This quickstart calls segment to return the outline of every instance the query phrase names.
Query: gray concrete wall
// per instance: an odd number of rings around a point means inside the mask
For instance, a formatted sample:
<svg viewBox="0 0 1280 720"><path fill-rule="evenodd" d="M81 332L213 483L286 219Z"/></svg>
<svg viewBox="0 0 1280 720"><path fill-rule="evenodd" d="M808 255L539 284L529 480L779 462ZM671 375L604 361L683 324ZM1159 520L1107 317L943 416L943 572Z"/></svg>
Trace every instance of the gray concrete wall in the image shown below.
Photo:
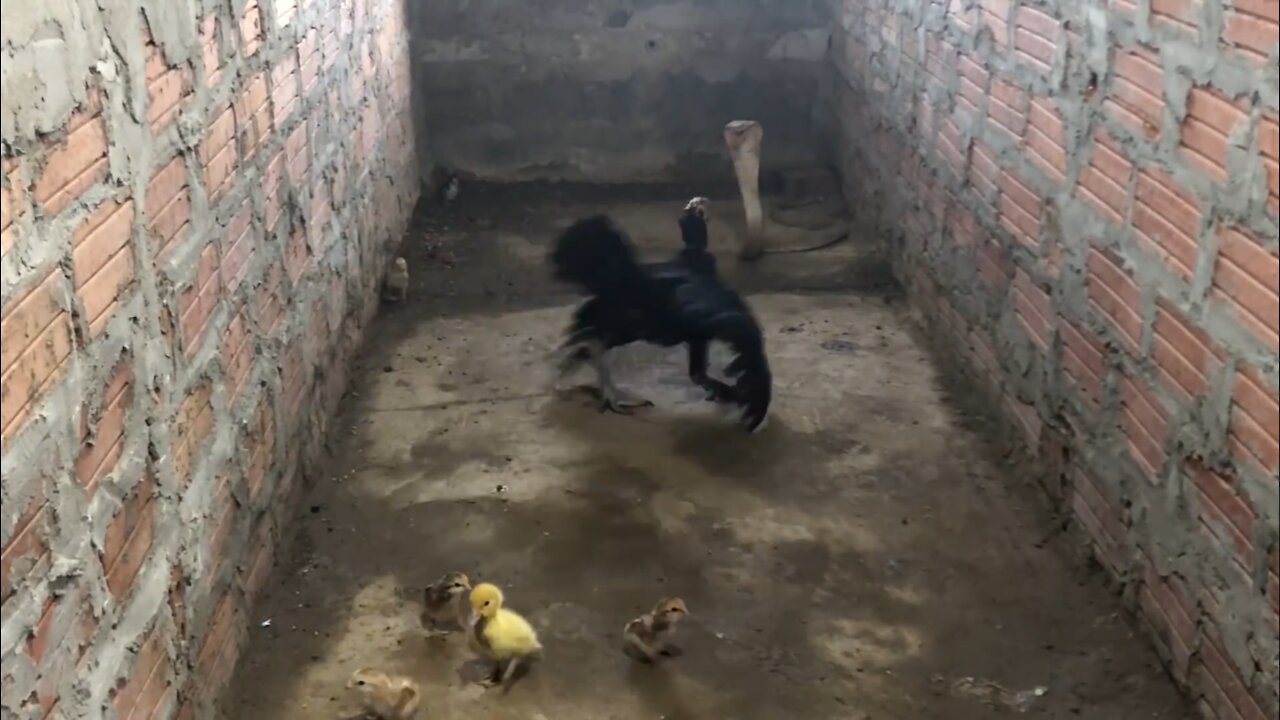
<svg viewBox="0 0 1280 720"><path fill-rule="evenodd" d="M885 239L901 278L950 357L963 358L1030 455L1030 467L1078 524L1096 561L1115 579L1178 678L1209 718L1274 718L1279 703L1280 508L1277 352L1280 347L1278 213L1277 65L1280 5L1273 0L1167 3L1150 0L838 0L827 88L832 135L850 196L869 232Z"/></svg>
<svg viewBox="0 0 1280 720"><path fill-rule="evenodd" d="M741 118L757 119L766 127L765 164L808 160L813 157L812 124L821 59L826 55L829 16L822 0L441 0L408 4L416 106L424 165L439 163L495 179L564 178L610 181L723 176L731 174L720 133L725 122Z"/></svg>
<svg viewBox="0 0 1280 720"><path fill-rule="evenodd" d="M347 365L374 310L387 249L400 238L417 192L404 23L399 0L66 0L3 4L3 185L0 265L2 364L3 717L8 718L207 718L239 655L254 600L273 566L274 550L345 385Z"/></svg>

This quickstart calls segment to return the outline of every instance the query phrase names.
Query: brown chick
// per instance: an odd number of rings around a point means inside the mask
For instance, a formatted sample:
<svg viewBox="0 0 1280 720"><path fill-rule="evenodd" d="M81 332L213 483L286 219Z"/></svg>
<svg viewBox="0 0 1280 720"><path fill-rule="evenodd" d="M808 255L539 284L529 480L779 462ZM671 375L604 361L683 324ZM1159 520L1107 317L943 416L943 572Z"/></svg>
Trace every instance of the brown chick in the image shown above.
<svg viewBox="0 0 1280 720"><path fill-rule="evenodd" d="M347 687L357 695L362 713L353 717L374 720L410 720L416 716L421 702L421 688L415 681L403 676L394 676L377 670L365 668L355 671L348 682Z"/></svg>
<svg viewBox="0 0 1280 720"><path fill-rule="evenodd" d="M460 572L450 572L425 589L421 622L431 635L438 635L464 629L468 623L470 612L466 600L471 587L468 576Z"/></svg>
<svg viewBox="0 0 1280 720"><path fill-rule="evenodd" d="M678 622L689 614L686 605L680 597L664 598L656 604L652 611L630 621L624 628L624 650L635 659L650 663L656 661L660 655L676 656L680 654L680 649L669 642Z"/></svg>

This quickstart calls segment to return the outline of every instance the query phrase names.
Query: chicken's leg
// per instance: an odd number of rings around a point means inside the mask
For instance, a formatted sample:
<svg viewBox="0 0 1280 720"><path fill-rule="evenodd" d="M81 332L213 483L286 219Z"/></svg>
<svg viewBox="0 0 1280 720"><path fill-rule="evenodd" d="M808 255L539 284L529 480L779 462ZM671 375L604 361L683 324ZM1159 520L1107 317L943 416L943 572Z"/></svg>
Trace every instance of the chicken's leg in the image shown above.
<svg viewBox="0 0 1280 720"><path fill-rule="evenodd" d="M688 343L689 369L689 378L706 392L706 401L726 402L732 399L733 393L732 386L710 377L707 372L708 368L708 356L709 344L705 341L698 340Z"/></svg>
<svg viewBox="0 0 1280 720"><path fill-rule="evenodd" d="M602 400L601 411L610 411L628 415L634 409L654 406L653 402L643 398L631 395L623 391L614 384L608 367L604 358L606 350L603 344L598 341L589 341L583 346L590 355L590 362L597 374Z"/></svg>

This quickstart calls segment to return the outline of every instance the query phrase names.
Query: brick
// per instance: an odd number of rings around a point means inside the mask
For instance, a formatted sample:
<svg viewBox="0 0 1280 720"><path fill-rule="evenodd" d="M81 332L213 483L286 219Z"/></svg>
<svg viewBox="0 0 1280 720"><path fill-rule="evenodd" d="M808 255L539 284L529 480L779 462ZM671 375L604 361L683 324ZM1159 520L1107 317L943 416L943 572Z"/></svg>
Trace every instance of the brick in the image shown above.
<svg viewBox="0 0 1280 720"><path fill-rule="evenodd" d="M1163 385L1172 392L1181 396L1184 402L1189 402L1207 392L1208 378L1222 366L1224 356L1222 350L1215 345L1202 330L1194 326L1175 308L1161 299L1157 304L1154 322L1151 355L1155 363L1157 373Z"/></svg>
<svg viewBox="0 0 1280 720"><path fill-rule="evenodd" d="M46 214L56 214L94 185L106 179L108 170L106 134L97 99L91 98L87 107L78 112L68 124L66 139L53 148L46 158L42 171L33 188L33 197Z"/></svg>
<svg viewBox="0 0 1280 720"><path fill-rule="evenodd" d="M1221 40L1224 44L1237 50L1259 65L1266 63L1269 56L1276 52L1277 44L1277 37L1280 32L1280 3L1275 0L1233 0L1230 9L1225 10L1224 21Z"/></svg>
<svg viewBox="0 0 1280 720"><path fill-rule="evenodd" d="M55 268L29 292L12 299L4 311L0 326L4 340L0 354L2 365L0 373L0 424L3 428L4 444L15 434L34 403L41 398L59 377L72 350L73 342L70 316L60 308L58 299L63 275Z"/></svg>
<svg viewBox="0 0 1280 720"><path fill-rule="evenodd" d="M948 118L941 123L938 134L938 147L940 154L954 172L961 177L965 175L967 160L967 145L957 126ZM366 132L366 153L371 153L373 141L367 135L372 133L377 123L366 120L364 125Z"/></svg>
<svg viewBox="0 0 1280 720"><path fill-rule="evenodd" d="M928 82L938 88L945 87L954 68L954 61L952 57L951 46L936 35L932 35L926 38L926 51L924 69L929 78Z"/></svg>
<svg viewBox="0 0 1280 720"><path fill-rule="evenodd" d="M199 348L199 340L222 296L223 286L218 264L218 251L215 243L208 243L202 251L197 261L195 274L190 285L182 293L179 298L179 321L185 354L189 359Z"/></svg>
<svg viewBox="0 0 1280 720"><path fill-rule="evenodd" d="M1241 364L1237 369L1233 387L1230 419L1228 427L1229 443L1233 457L1246 465L1253 463L1260 464L1265 473L1274 474L1280 467L1280 402L1277 398L1277 393L1269 388L1255 369Z"/></svg>
<svg viewBox="0 0 1280 720"><path fill-rule="evenodd" d="M958 61L959 80L958 85L959 92L956 98L957 105L975 117L986 94L989 81L989 74L977 61L965 54L959 54Z"/></svg>
<svg viewBox="0 0 1280 720"><path fill-rule="evenodd" d="M307 128L306 124L299 124L295 130L291 132L286 141L285 148L288 175L294 186L302 186L309 170L310 162L308 147Z"/></svg>
<svg viewBox="0 0 1280 720"><path fill-rule="evenodd" d="M155 504L153 497L154 482L149 472L139 482L124 501L109 525L104 536L101 559L107 579L107 586L116 600L122 600L128 596L133 582L149 554L152 545Z"/></svg>
<svg viewBox="0 0 1280 720"><path fill-rule="evenodd" d="M342 54L342 50L338 34L330 25L325 30L321 40L321 50L323 61L323 68L326 70L331 69L338 59Z"/></svg>
<svg viewBox="0 0 1280 720"><path fill-rule="evenodd" d="M1255 513L1228 478L1194 461L1187 461L1186 472L1196 491L1197 504L1196 508L1197 516L1217 545L1227 550L1227 554L1247 573L1253 548L1252 537Z"/></svg>
<svg viewBox="0 0 1280 720"><path fill-rule="evenodd" d="M173 464L174 473L183 487L189 481L193 459L211 434L214 426L213 411L211 402L212 390L208 384L200 384L189 391L182 401L172 422Z"/></svg>
<svg viewBox="0 0 1280 720"><path fill-rule="evenodd" d="M1124 520L1116 509L1116 503L1108 500L1095 482L1084 473L1078 470L1073 473L1070 503L1075 516L1085 528L1092 540L1093 549L1104 567L1114 577L1119 577L1123 569L1118 556L1126 533Z"/></svg>
<svg viewBox="0 0 1280 720"><path fill-rule="evenodd" d="M1140 603L1148 620L1155 630L1159 640L1169 651L1175 677L1185 679L1196 635L1195 625L1187 608L1187 604L1174 589L1173 577L1167 580L1156 575L1149 562L1143 562L1143 585L1139 594Z"/></svg>
<svg viewBox="0 0 1280 720"><path fill-rule="evenodd" d="M1039 243L1040 223L1040 212L1043 202L1039 195L1025 184L1013 171L1005 170L1001 175L999 204L1000 222L1019 242L1028 247L1035 247Z"/></svg>
<svg viewBox="0 0 1280 720"><path fill-rule="evenodd" d="M1033 66L1046 73L1052 66L1057 47L1062 37L1062 22L1038 9L1024 5L1018 8L1015 20L1014 46L1018 59Z"/></svg>
<svg viewBox="0 0 1280 720"><path fill-rule="evenodd" d="M1280 118L1274 113L1264 113L1259 121L1258 134L1259 153L1267 183L1268 193L1267 205L1272 215L1280 214Z"/></svg>
<svg viewBox="0 0 1280 720"><path fill-rule="evenodd" d="M993 128L1009 142L1017 142L1022 136L1025 126L1029 97L1026 92L999 78L993 78L988 95L987 115L990 122L989 127Z"/></svg>
<svg viewBox="0 0 1280 720"><path fill-rule="evenodd" d="M272 3L275 14L275 26L278 28L284 28L288 26L297 15L297 0L276 0Z"/></svg>
<svg viewBox="0 0 1280 720"><path fill-rule="evenodd" d="M235 528L241 511L240 503L234 497L230 483L226 478L218 478L211 499L202 546L204 553L203 571L199 586L200 595L208 595L209 591L223 580L224 557L227 541Z"/></svg>
<svg viewBox="0 0 1280 720"><path fill-rule="evenodd" d="M1201 0L1151 0L1150 7L1150 21L1152 26L1175 29L1191 36L1198 36L1198 28L1202 17Z"/></svg>
<svg viewBox="0 0 1280 720"><path fill-rule="evenodd" d="M227 248L221 264L221 273L227 296L233 295L245 277L251 265L251 260L255 252L256 234L251 223L252 211L251 202L247 197L242 203L240 209L228 223L223 246Z"/></svg>
<svg viewBox="0 0 1280 720"><path fill-rule="evenodd" d="M1160 135L1165 103L1163 97L1163 72L1157 52L1145 46L1139 46L1125 52L1117 52L1114 59L1115 74L1108 98L1104 101L1104 105L1112 115L1146 137L1153 139Z"/></svg>
<svg viewBox="0 0 1280 720"><path fill-rule="evenodd" d="M1154 482L1166 459L1165 443L1167 436L1167 416L1150 392L1139 380L1126 375L1120 380L1121 414L1120 423L1130 455L1150 481Z"/></svg>
<svg viewBox="0 0 1280 720"><path fill-rule="evenodd" d="M1133 165L1124 154L1120 145L1100 130L1095 136L1089 164L1079 172L1076 194L1087 201L1106 218L1118 225L1123 223L1128 209L1129 186L1133 176Z"/></svg>
<svg viewBox="0 0 1280 720"><path fill-rule="evenodd" d="M1218 252L1213 273L1212 294L1214 298L1228 306L1238 321L1274 353L1280 351L1280 300L1277 295L1280 290L1280 258L1275 250L1266 250L1258 237L1246 228L1223 224L1217 229Z"/></svg>
<svg viewBox="0 0 1280 720"><path fill-rule="evenodd" d="M1185 281L1189 281L1193 275L1199 248L1201 213L1198 199L1189 191L1182 187L1169 175L1153 167L1148 167L1138 174L1135 190L1132 225L1135 231L1135 237L1143 249L1161 259L1167 267Z"/></svg>
<svg viewBox="0 0 1280 720"><path fill-rule="evenodd" d="M258 326L264 335L272 335L280 325L283 315L283 307L280 294L282 278L282 264L277 263L269 267L262 282L258 286L255 295L255 306Z"/></svg>
<svg viewBox="0 0 1280 720"><path fill-rule="evenodd" d="M260 401L250 430L248 454L251 461L244 477L252 498L256 498L261 489L264 478L273 461L275 446L275 418L269 398L264 396Z"/></svg>
<svg viewBox="0 0 1280 720"><path fill-rule="evenodd" d="M23 196L16 173L17 168L15 159L6 157L3 163L3 183L0 187L0 257L6 256L14 244L17 234L12 221L20 212Z"/></svg>
<svg viewBox="0 0 1280 720"><path fill-rule="evenodd" d="M238 161L238 154L234 143L236 122L232 107L228 105L215 115L209 125L200 147L199 155L204 171L204 183L209 196L216 199L228 187Z"/></svg>
<svg viewBox="0 0 1280 720"><path fill-rule="evenodd" d="M328 193L328 183L322 180L312 187L309 217L306 225L308 241L312 249L318 254L322 254L324 230L328 221L332 215L332 203Z"/></svg>
<svg viewBox="0 0 1280 720"><path fill-rule="evenodd" d="M162 643L162 636L154 629L142 646L134 660L134 664L123 684L112 694L112 702L119 720L146 720L162 701L171 682L171 675L168 655Z"/></svg>
<svg viewBox="0 0 1280 720"><path fill-rule="evenodd" d="M306 240L306 234L300 227L291 234L286 244L285 253L285 262L287 273L291 282L296 284L305 271L310 261L310 249Z"/></svg>
<svg viewBox="0 0 1280 720"><path fill-rule="evenodd" d="M98 328L105 324L104 314L117 300L121 291L133 278L132 253L129 246L134 216L134 205L130 199L122 203L107 201L100 205L72 234L72 263L74 284L83 301L86 321Z"/></svg>
<svg viewBox="0 0 1280 720"><path fill-rule="evenodd" d="M1062 366L1065 374L1079 389L1091 407L1096 408L1102 397L1102 385L1106 370L1104 358L1105 347L1100 339L1086 327L1063 320L1058 325L1063 343Z"/></svg>
<svg viewBox="0 0 1280 720"><path fill-rule="evenodd" d="M1013 282L1015 314L1019 323L1042 352L1047 352L1052 342L1053 332L1050 325L1050 318L1054 316L1048 294L1034 283L1027 274L1018 268L1015 272Z"/></svg>
<svg viewBox="0 0 1280 720"><path fill-rule="evenodd" d="M977 259L979 273L992 290L1000 291L1012 272L1012 265L1003 248L996 242L989 240L979 245Z"/></svg>
<svg viewBox="0 0 1280 720"><path fill-rule="evenodd" d="M242 151L245 159L251 159L270 134L273 126L272 108L268 104L269 94L266 72L260 72L249 78L233 107L236 127L240 134Z"/></svg>
<svg viewBox="0 0 1280 720"><path fill-rule="evenodd" d="M1227 179L1227 155L1230 135L1237 125L1248 120L1247 109L1241 102L1234 102L1212 88L1192 87L1187 99L1187 113L1181 127L1179 151L1183 158L1198 169L1217 181L1222 182Z"/></svg>
<svg viewBox="0 0 1280 720"><path fill-rule="evenodd" d="M238 310L224 333L220 348L220 355L225 373L224 380L229 404L233 404L239 397L252 365L253 356L251 338L243 312Z"/></svg>
<svg viewBox="0 0 1280 720"><path fill-rule="evenodd" d="M1008 0L980 0L979 5L980 9L979 14L981 25L990 31L997 47L1002 48L1006 47L1008 42L1008 22L1010 15L1010 5Z"/></svg>
<svg viewBox="0 0 1280 720"><path fill-rule="evenodd" d="M376 143L379 137L378 131L382 124L380 120L377 108L369 104L364 110L361 124L362 142L362 147L365 159L373 157ZM955 134L958 139L958 130Z"/></svg>
<svg viewBox="0 0 1280 720"><path fill-rule="evenodd" d="M298 106L299 87L298 68L298 58L296 50L290 50L282 55L278 63L271 68L271 93L276 125L284 124Z"/></svg>
<svg viewBox="0 0 1280 720"><path fill-rule="evenodd" d="M979 141L975 140L973 145L969 175L970 183L981 193L988 195L994 195L998 190L1001 171L994 154L987 146Z"/></svg>
<svg viewBox="0 0 1280 720"><path fill-rule="evenodd" d="M1201 693L1220 718L1247 720L1266 720L1271 716L1264 712L1250 695L1238 671L1231 662L1219 642L1212 638L1204 638L1201 643L1197 667L1192 671L1191 687Z"/></svg>
<svg viewBox="0 0 1280 720"><path fill-rule="evenodd" d="M83 411L80 433L81 448L75 464L76 479L86 488L90 488L99 480L112 471L121 454L124 441L124 426L125 416L132 400L132 374L126 357L119 364L103 392L100 410L90 432L89 407Z"/></svg>
<svg viewBox="0 0 1280 720"><path fill-rule="evenodd" d="M1023 438L1029 448L1038 448L1043 425L1034 406L1020 401L1007 394L1004 399L1004 408L1007 415L1023 434Z"/></svg>
<svg viewBox="0 0 1280 720"><path fill-rule="evenodd" d="M220 78L220 50L217 37L218 16L216 12L212 12L201 20L199 37L201 48L201 55L204 73L204 79L207 85L215 86Z"/></svg>
<svg viewBox="0 0 1280 720"><path fill-rule="evenodd" d="M311 28L298 44L299 78L302 88L303 97L310 96L317 86L322 62L322 54L320 50L320 37L317 29Z"/></svg>
<svg viewBox="0 0 1280 720"><path fill-rule="evenodd" d="M171 248L181 244L190 231L191 204L186 165L182 158L178 157L156 171L149 182L146 197L147 230L153 244L152 248L156 263L167 257Z"/></svg>
<svg viewBox="0 0 1280 720"><path fill-rule="evenodd" d="M306 389L306 379L304 371L304 362L300 345L293 343L281 362L281 374L283 390L283 405L290 423L297 423L303 395Z"/></svg>
<svg viewBox="0 0 1280 720"><path fill-rule="evenodd" d="M953 197L948 204L943 227L948 230L952 239L958 246L970 248L976 246L979 240L979 230L976 216L957 199Z"/></svg>
<svg viewBox="0 0 1280 720"><path fill-rule="evenodd" d="M263 185L266 193L265 226L268 233L273 232L279 219L284 200L283 187L283 182L285 163L285 154L283 150L279 150L269 161L264 175Z"/></svg>
<svg viewBox="0 0 1280 720"><path fill-rule="evenodd" d="M73 589L50 598L46 601L39 619L25 643L26 653L37 666L50 667L45 658L51 659L60 653L78 662L98 626L86 601L87 595L85 590Z"/></svg>
<svg viewBox="0 0 1280 720"><path fill-rule="evenodd" d="M1136 357L1139 353L1142 333L1141 296L1137 285L1122 268L1119 260L1108 252L1090 248L1087 258L1087 292L1091 309L1106 319L1123 347Z"/></svg>
<svg viewBox="0 0 1280 720"><path fill-rule="evenodd" d="M1025 139L1029 159L1048 178L1059 183L1064 182L1067 166L1064 127L1061 116L1050 99L1036 98L1030 102Z"/></svg>
<svg viewBox="0 0 1280 720"><path fill-rule="evenodd" d="M46 537L49 509L43 497L38 491L37 496L31 500L26 511L19 517L9 538L0 554L0 602L7 602L16 590L49 553Z"/></svg>
<svg viewBox="0 0 1280 720"><path fill-rule="evenodd" d="M146 48L146 78L148 99L147 116L150 131L154 135L160 133L176 118L182 107L184 98L193 90L192 74L188 67L168 67L160 50L155 44L148 44Z"/></svg>
<svg viewBox="0 0 1280 720"><path fill-rule="evenodd" d="M247 57L254 55L262 45L262 18L258 0L250 0L245 5L238 22L238 27L240 38L240 45L243 55Z"/></svg>
<svg viewBox="0 0 1280 720"><path fill-rule="evenodd" d="M224 592L219 600L211 617L196 659L195 669L201 679L197 691L202 697L209 698L217 697L230 679L242 642L241 635L242 615L233 595L229 592Z"/></svg>
<svg viewBox="0 0 1280 720"><path fill-rule="evenodd" d="M274 560L274 542L271 530L270 515L260 519L251 541L251 548L240 582L245 594L247 602L253 603L266 585Z"/></svg>

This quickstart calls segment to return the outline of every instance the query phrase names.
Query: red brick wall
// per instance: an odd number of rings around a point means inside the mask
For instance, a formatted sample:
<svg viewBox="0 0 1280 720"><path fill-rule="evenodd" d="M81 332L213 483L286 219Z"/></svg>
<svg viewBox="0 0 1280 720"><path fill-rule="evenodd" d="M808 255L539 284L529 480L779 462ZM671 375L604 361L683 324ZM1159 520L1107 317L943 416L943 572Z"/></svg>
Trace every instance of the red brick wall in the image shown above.
<svg viewBox="0 0 1280 720"><path fill-rule="evenodd" d="M266 580L303 468L314 456L344 385L346 365L374 309L386 254L405 226L418 188L411 121L406 40L399 0L252 0L223 3L176 2L161 18L81 2L83 34L33 50L36 37L13 34L14 72L6 71L3 156L2 329L3 555L4 715L151 718L208 716L239 655L252 602ZM58 48L85 66L41 67ZM23 69L31 67L50 91L36 94Z"/></svg>
<svg viewBox="0 0 1280 720"><path fill-rule="evenodd" d="M959 352L1038 466L1046 468L1044 483L1073 513L1091 550L1129 598L1174 675L1210 718L1273 718L1278 702L1278 477L1277 364L1280 282L1277 255L1277 0L1227 0L1222 3L1103 0L836 0L829 99L839 130L836 141L848 193L872 232L887 239L899 274L941 342Z"/></svg>

